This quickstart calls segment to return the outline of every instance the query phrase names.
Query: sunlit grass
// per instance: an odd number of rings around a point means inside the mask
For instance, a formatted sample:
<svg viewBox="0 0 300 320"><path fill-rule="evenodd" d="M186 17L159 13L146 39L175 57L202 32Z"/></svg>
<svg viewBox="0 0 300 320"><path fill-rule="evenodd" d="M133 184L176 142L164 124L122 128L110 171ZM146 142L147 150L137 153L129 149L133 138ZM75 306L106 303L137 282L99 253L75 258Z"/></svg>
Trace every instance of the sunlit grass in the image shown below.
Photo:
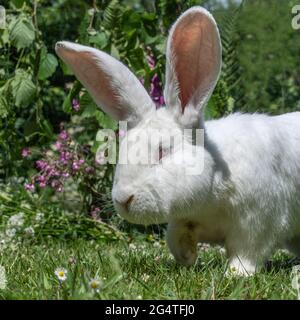
<svg viewBox="0 0 300 320"><path fill-rule="evenodd" d="M41 244L22 244L12 248L7 248L0 253L0 264L6 269L7 283L7 288L0 291L0 299L295 299L296 295L291 284L291 266L285 265L289 257L282 253L278 253L273 258L273 267L249 278L229 278L225 276L226 266L226 260L223 253L217 248L210 248L206 250L200 250L197 264L191 268L182 267L175 263L164 243L150 242L143 239L138 239L129 246L128 242L123 241L107 244L100 242L81 240L73 242L62 242L50 240ZM55 273L58 268L67 269L67 276L64 281L60 281ZM91 285L96 278L98 286Z"/></svg>

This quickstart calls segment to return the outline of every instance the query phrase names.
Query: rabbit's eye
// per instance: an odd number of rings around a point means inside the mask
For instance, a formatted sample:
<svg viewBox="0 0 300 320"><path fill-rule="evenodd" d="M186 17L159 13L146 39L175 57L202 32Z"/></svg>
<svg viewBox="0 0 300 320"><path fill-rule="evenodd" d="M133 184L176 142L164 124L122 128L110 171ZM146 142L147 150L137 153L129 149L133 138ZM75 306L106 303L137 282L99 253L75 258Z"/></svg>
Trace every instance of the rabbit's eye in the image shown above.
<svg viewBox="0 0 300 320"><path fill-rule="evenodd" d="M159 147L159 161L162 159L163 155L163 149L161 145Z"/></svg>
<svg viewBox="0 0 300 320"><path fill-rule="evenodd" d="M158 158L160 162L164 157L170 153L170 151L171 147L170 149L166 148L164 148L161 144L159 147L158 154Z"/></svg>

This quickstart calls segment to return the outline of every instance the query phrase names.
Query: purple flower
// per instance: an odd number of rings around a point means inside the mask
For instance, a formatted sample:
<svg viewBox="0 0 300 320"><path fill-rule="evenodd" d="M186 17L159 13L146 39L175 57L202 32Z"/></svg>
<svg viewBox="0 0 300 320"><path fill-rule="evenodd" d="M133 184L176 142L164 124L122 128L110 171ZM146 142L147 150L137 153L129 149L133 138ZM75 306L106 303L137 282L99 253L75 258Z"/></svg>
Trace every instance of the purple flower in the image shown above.
<svg viewBox="0 0 300 320"><path fill-rule="evenodd" d="M39 183L39 185L42 189L43 188L46 186L46 182L44 181L43 181Z"/></svg>
<svg viewBox="0 0 300 320"><path fill-rule="evenodd" d="M35 188L33 183L25 183L25 189L28 191L33 191Z"/></svg>
<svg viewBox="0 0 300 320"><path fill-rule="evenodd" d="M80 109L80 105L78 100L77 99L73 99L72 102L72 107L77 113Z"/></svg>
<svg viewBox="0 0 300 320"><path fill-rule="evenodd" d="M77 161L74 161L72 165L72 169L75 171L77 171L81 168L80 167Z"/></svg>
<svg viewBox="0 0 300 320"><path fill-rule="evenodd" d="M23 158L27 158L30 154L30 152L29 148L23 148L21 154Z"/></svg>
<svg viewBox="0 0 300 320"><path fill-rule="evenodd" d="M62 143L60 141L56 141L55 144L55 148L58 150L60 150L62 146Z"/></svg>
<svg viewBox="0 0 300 320"><path fill-rule="evenodd" d="M75 160L72 165L72 169L76 171L77 171L81 168L80 167L84 162L84 160L82 159L78 160Z"/></svg>
<svg viewBox="0 0 300 320"><path fill-rule="evenodd" d="M45 176L41 175L42 176L39 176L35 179L40 182L45 182L46 180Z"/></svg>
<svg viewBox="0 0 300 320"><path fill-rule="evenodd" d="M88 173L93 173L95 170L93 167L89 166L87 168L86 166L85 172Z"/></svg>
<svg viewBox="0 0 300 320"><path fill-rule="evenodd" d="M62 172L62 177L67 178L69 178L70 174L68 172L64 172L63 174Z"/></svg>
<svg viewBox="0 0 300 320"><path fill-rule="evenodd" d="M155 62L154 58L152 54L149 54L147 57L147 61L150 68L152 71L155 67Z"/></svg>
<svg viewBox="0 0 300 320"><path fill-rule="evenodd" d="M150 95L152 99L156 104L157 108L165 103L163 95L163 91L159 78L157 74L155 74L151 80L151 82Z"/></svg>
<svg viewBox="0 0 300 320"><path fill-rule="evenodd" d="M47 162L43 160L37 160L36 163L37 168L40 170L44 170L47 165Z"/></svg>
<svg viewBox="0 0 300 320"><path fill-rule="evenodd" d="M66 140L70 137L69 136L66 130L62 130L60 134L59 133L59 138L62 140Z"/></svg>
<svg viewBox="0 0 300 320"><path fill-rule="evenodd" d="M92 207L92 209L91 213L90 213L93 219L97 219L99 218L98 216L101 211L102 210L98 207Z"/></svg>
<svg viewBox="0 0 300 320"><path fill-rule="evenodd" d="M70 152L66 151L62 151L60 154L60 161L65 164L67 164L67 163L73 156Z"/></svg>

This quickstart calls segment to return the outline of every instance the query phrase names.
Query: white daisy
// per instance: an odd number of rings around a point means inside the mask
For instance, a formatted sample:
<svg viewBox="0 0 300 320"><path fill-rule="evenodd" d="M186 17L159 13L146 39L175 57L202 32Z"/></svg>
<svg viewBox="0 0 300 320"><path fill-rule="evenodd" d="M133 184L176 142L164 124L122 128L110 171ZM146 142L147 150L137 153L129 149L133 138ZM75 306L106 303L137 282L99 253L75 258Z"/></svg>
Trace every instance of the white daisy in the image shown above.
<svg viewBox="0 0 300 320"><path fill-rule="evenodd" d="M129 244L129 249L133 251L136 251L137 249L136 245L132 243Z"/></svg>
<svg viewBox="0 0 300 320"><path fill-rule="evenodd" d="M8 238L12 238L14 237L16 233L16 229L14 228L8 228L5 232L5 233Z"/></svg>
<svg viewBox="0 0 300 320"><path fill-rule="evenodd" d="M149 280L150 276L147 274L143 274L142 276L142 280L145 282L146 282Z"/></svg>
<svg viewBox="0 0 300 320"><path fill-rule="evenodd" d="M19 213L14 215L9 218L8 223L9 226L20 227L23 225L24 221L24 213L22 212Z"/></svg>
<svg viewBox="0 0 300 320"><path fill-rule="evenodd" d="M68 271L66 269L62 268L58 268L55 270L55 274L60 282L62 282L66 280L67 279L67 275Z"/></svg>
<svg viewBox="0 0 300 320"><path fill-rule="evenodd" d="M157 241L155 241L153 245L153 246L159 248L157 247L161 247L161 244Z"/></svg>
<svg viewBox="0 0 300 320"><path fill-rule="evenodd" d="M29 236L33 236L35 232L33 228L32 227L28 227L24 229L25 234L27 234Z"/></svg>
<svg viewBox="0 0 300 320"><path fill-rule="evenodd" d="M102 287L103 283L99 278L94 278L90 280L89 283L89 287L95 291L97 291L98 292L101 287Z"/></svg>
<svg viewBox="0 0 300 320"><path fill-rule="evenodd" d="M44 213L37 213L35 219L38 223L39 222L43 220L44 218Z"/></svg>

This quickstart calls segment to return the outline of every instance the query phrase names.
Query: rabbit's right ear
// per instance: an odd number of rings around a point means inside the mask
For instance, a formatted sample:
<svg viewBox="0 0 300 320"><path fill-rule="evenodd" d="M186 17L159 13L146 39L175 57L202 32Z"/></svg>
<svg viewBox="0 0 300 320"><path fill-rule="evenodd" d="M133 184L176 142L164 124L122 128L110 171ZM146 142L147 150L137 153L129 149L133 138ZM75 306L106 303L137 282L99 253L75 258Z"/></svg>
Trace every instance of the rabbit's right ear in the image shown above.
<svg viewBox="0 0 300 320"><path fill-rule="evenodd" d="M221 45L219 33L215 20L207 10L201 7L193 7L181 15L170 30L167 46L166 84L164 92L165 100L168 107L174 111L179 122L185 127L195 127L199 126L199 121L203 121L203 110L217 82L220 73L221 65Z"/></svg>
<svg viewBox="0 0 300 320"><path fill-rule="evenodd" d="M102 51L89 47L65 41L57 43L55 48L58 55L72 70L81 83L83 84L99 106L116 120L128 121L129 127L136 125L148 112L155 110L155 106L152 100L141 83L127 67L119 61Z"/></svg>

